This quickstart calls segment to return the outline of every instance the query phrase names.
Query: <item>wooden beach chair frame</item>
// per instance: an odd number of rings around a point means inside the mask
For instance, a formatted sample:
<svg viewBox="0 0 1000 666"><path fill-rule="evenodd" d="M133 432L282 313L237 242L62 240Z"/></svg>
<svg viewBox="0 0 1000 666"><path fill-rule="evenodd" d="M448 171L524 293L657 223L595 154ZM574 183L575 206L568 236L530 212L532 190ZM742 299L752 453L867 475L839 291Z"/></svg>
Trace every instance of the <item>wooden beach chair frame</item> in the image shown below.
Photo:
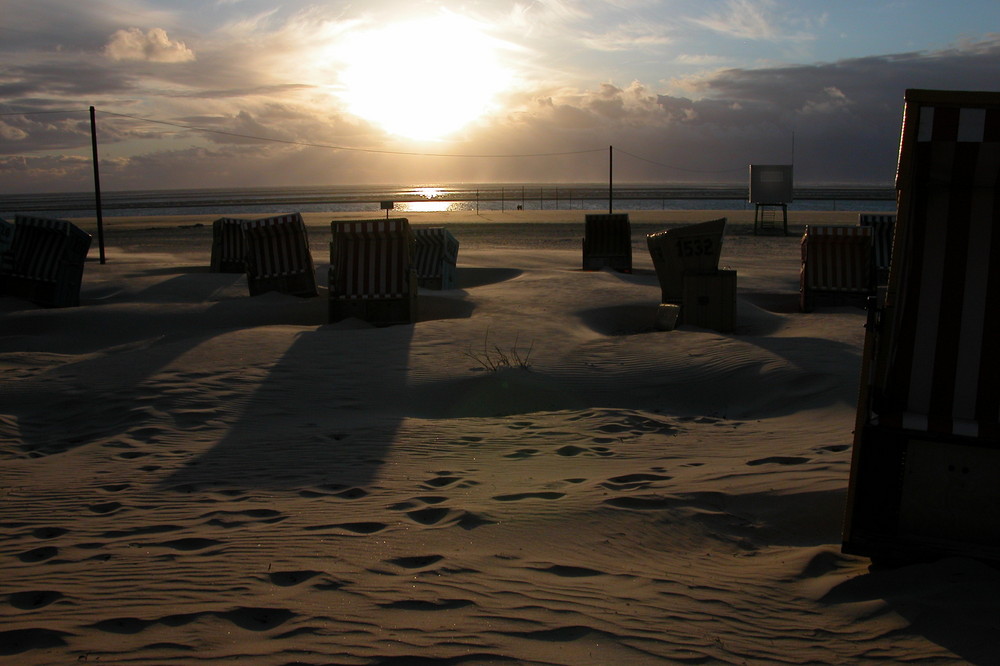
<svg viewBox="0 0 1000 666"><path fill-rule="evenodd" d="M896 214L885 214L859 213L859 226L872 228L873 241L873 261L878 285L885 285L887 282L891 257L893 230L896 220Z"/></svg>
<svg viewBox="0 0 1000 666"><path fill-rule="evenodd" d="M586 271L599 270L606 267L619 272L629 273L632 271L632 251L631 228L628 214L586 214L585 219L585 233L582 243L582 269Z"/></svg>
<svg viewBox="0 0 1000 666"><path fill-rule="evenodd" d="M871 299L865 344L843 540L843 551L888 561L924 559L956 554L1000 561L1000 345L1000 223L1000 93L910 90L906 91L896 188L898 205L887 291L882 305Z"/></svg>
<svg viewBox="0 0 1000 666"><path fill-rule="evenodd" d="M407 218L389 218L374 220L357 220L335 221L331 223L329 286L329 319L331 323L354 317L378 325L405 324L414 322L417 315L418 283L414 265L415 241Z"/></svg>
<svg viewBox="0 0 1000 666"><path fill-rule="evenodd" d="M0 269L0 293L25 299L46 307L72 307L80 305L79 297L86 258L92 241L91 236L67 220L17 215L14 221L12 242Z"/></svg>
<svg viewBox="0 0 1000 666"><path fill-rule="evenodd" d="M865 299L876 294L877 284L872 247L873 237L871 228L862 226L808 225L801 240L800 295L800 309L804 312L812 312L819 297L841 302L860 297Z"/></svg>
<svg viewBox="0 0 1000 666"><path fill-rule="evenodd" d="M457 288L457 259L459 248L459 242L448 230L442 227L412 228L415 244L415 257L414 262L419 286L430 289L444 290Z"/></svg>

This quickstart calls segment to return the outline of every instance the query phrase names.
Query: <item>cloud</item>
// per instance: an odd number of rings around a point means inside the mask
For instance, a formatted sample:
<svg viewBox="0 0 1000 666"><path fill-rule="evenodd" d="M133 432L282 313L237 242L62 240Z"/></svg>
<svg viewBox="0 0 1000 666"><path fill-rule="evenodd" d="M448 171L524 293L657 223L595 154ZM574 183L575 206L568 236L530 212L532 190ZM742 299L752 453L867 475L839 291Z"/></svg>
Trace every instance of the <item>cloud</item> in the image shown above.
<svg viewBox="0 0 1000 666"><path fill-rule="evenodd" d="M728 0L724 12L716 12L699 19L692 19L693 23L722 34L741 39L766 40L774 39L777 35L774 22L767 17L766 10L774 8L774 3L770 0L761 0L755 3L750 0Z"/></svg>
<svg viewBox="0 0 1000 666"><path fill-rule="evenodd" d="M165 30L158 28L153 28L144 33L141 29L135 27L116 31L104 48L105 55L111 59L117 61L134 60L139 61L169 63L177 63L195 61L195 54L183 42L173 41L169 38Z"/></svg>

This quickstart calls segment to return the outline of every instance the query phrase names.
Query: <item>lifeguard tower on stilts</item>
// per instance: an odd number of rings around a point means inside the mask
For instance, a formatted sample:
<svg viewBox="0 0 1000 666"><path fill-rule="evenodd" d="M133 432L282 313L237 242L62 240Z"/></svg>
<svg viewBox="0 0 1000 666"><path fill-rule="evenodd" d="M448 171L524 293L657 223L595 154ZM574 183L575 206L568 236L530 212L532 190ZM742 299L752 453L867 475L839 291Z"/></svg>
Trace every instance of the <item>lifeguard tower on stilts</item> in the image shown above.
<svg viewBox="0 0 1000 666"><path fill-rule="evenodd" d="M787 204L792 201L792 165L750 165L749 201L755 204L754 235L764 232L774 232L779 229L783 235L788 235ZM778 217L779 210L781 215L780 228Z"/></svg>

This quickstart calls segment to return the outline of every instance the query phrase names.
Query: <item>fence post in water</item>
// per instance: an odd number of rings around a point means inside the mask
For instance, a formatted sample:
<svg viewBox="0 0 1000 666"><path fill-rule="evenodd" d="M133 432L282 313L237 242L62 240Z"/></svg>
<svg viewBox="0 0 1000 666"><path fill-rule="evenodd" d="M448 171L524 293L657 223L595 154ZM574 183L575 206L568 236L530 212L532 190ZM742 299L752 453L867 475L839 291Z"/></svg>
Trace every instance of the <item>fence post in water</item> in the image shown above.
<svg viewBox="0 0 1000 666"><path fill-rule="evenodd" d="M99 255L101 265L106 263L103 228L102 202L101 197L97 139L96 130L95 109L94 105L89 107L92 141L93 167L94 176L95 198L96 215L98 235Z"/></svg>

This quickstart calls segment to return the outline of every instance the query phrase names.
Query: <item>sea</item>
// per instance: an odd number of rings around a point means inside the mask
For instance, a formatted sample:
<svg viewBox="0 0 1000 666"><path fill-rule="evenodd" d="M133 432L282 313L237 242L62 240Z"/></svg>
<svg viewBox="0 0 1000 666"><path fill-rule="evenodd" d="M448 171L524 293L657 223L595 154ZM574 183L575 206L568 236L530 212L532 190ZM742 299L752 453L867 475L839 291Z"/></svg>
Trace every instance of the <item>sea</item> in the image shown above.
<svg viewBox="0 0 1000 666"><path fill-rule="evenodd" d="M753 210L755 204L748 201L748 188L744 185L559 184L514 183L506 184L458 184L191 189L169 189L101 192L101 217L184 215L264 215L291 212L358 212L391 210L401 212L552 210L604 210L627 211L666 210ZM795 188L792 201L785 203L789 211L838 211L895 212L894 190L890 187L827 185ZM69 218L95 218L97 208L95 191L34 194L0 194L0 217L11 218L17 215Z"/></svg>

